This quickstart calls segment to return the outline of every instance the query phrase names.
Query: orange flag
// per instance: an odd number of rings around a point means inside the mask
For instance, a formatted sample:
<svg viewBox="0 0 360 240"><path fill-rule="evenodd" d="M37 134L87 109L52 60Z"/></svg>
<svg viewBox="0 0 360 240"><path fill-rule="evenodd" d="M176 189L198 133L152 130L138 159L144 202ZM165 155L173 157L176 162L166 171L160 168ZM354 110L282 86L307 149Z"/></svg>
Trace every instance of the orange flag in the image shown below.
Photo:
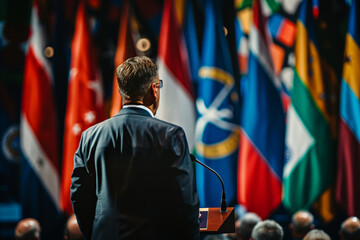
<svg viewBox="0 0 360 240"><path fill-rule="evenodd" d="M124 1L122 10L121 15L119 30L118 40L114 63L115 67L114 72L113 85L112 100L112 104L110 112L111 117L115 115L121 110L122 104L121 96L118 90L118 86L116 74L116 68L123 62L130 57L136 56L136 52L133 39L131 32L130 21L130 10L128 1Z"/></svg>
<svg viewBox="0 0 360 240"><path fill-rule="evenodd" d="M70 215L73 212L70 200L70 194L71 176L73 168L74 154L78 146L82 132L92 125L105 119L102 83L100 77L95 56L95 50L92 44L90 31L85 10L85 6L84 1L80 1L77 14L74 34L71 47L71 58L68 93L67 107L65 121L64 144L62 172L61 187L61 205L64 212Z"/></svg>

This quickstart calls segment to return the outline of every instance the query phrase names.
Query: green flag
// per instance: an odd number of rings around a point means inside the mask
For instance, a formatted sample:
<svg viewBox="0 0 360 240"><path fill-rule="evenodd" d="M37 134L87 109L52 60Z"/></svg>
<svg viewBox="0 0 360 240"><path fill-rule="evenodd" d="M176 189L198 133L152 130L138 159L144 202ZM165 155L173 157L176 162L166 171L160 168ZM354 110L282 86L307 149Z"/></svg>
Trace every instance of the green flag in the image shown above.
<svg viewBox="0 0 360 240"><path fill-rule="evenodd" d="M292 211L309 208L317 199L331 184L334 177L333 171L334 165L333 142L331 133L331 117L328 112L327 98L329 97L326 90L324 73L322 71L322 65L320 56L318 52L310 1L304 0L300 8L299 18L297 22L297 34L295 46L295 53L296 61L291 98L292 102L288 110L286 136L286 163L284 169L283 181L284 187L284 197L283 202L286 208Z"/></svg>

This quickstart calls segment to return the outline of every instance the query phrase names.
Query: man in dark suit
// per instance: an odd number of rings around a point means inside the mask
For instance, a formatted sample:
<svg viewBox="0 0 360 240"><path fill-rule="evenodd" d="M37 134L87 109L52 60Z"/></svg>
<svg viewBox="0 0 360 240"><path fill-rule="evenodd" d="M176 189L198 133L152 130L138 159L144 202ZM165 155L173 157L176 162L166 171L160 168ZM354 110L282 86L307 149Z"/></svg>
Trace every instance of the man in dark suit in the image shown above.
<svg viewBox="0 0 360 240"><path fill-rule="evenodd" d="M185 133L181 127L153 118L159 106L160 90L162 82L159 78L157 66L152 60L146 57L135 57L127 60L117 68L117 78L123 101L123 108L116 116L94 126L83 132L78 149L75 154L71 190L71 202L81 230L87 239L180 239L187 240L200 238L199 229L199 202L191 159Z"/></svg>

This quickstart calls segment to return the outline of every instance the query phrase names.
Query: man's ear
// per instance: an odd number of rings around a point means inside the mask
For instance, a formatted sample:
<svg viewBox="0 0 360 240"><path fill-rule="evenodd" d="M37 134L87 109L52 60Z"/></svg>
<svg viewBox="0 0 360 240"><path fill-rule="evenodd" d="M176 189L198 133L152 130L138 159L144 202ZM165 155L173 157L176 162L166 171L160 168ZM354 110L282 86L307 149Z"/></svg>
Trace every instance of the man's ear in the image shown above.
<svg viewBox="0 0 360 240"><path fill-rule="evenodd" d="M148 90L148 91L144 97L143 100L143 102L145 106L149 106L153 104L156 100L158 96L159 95L155 92L157 91L156 86L155 84L151 84L151 86Z"/></svg>
<svg viewBox="0 0 360 240"><path fill-rule="evenodd" d="M158 92L159 90L157 86L156 88L156 83L152 83L151 86L152 94L155 99L155 100L159 97Z"/></svg>

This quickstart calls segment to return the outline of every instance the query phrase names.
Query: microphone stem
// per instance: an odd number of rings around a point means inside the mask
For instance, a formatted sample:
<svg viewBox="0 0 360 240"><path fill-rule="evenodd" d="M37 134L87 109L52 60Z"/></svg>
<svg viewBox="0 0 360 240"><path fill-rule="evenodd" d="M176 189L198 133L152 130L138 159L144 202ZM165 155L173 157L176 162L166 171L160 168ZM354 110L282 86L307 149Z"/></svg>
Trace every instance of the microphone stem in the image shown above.
<svg viewBox="0 0 360 240"><path fill-rule="evenodd" d="M222 189L221 207L221 211L220 209L221 212L226 212L227 210L227 206L225 193L225 189L224 184L219 174L214 170L208 166L204 164L195 158L194 157L194 161L195 161L199 164L206 168L215 174L219 179L221 183L223 191Z"/></svg>

